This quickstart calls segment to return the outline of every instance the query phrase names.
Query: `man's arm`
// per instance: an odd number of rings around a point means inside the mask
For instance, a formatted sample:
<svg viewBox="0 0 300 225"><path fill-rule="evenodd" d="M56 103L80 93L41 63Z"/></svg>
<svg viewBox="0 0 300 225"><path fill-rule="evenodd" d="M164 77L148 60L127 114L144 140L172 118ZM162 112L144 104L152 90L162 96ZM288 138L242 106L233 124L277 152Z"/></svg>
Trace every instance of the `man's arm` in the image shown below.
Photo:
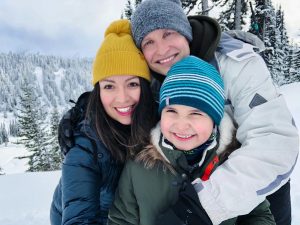
<svg viewBox="0 0 300 225"><path fill-rule="evenodd" d="M227 161L219 167L211 176L209 180L201 183L202 188L198 193L201 204L214 224L218 224L224 220L248 213L260 203L264 200L266 196L274 192L287 182L296 162L299 149L299 141L298 133L284 99L277 91L272 82L270 75L262 58L258 55L254 55L249 58L242 61L237 61L226 56L221 56L219 63L225 86L225 90L228 102L233 111L233 116L238 125L237 136L238 141L242 144L241 148L232 153Z"/></svg>

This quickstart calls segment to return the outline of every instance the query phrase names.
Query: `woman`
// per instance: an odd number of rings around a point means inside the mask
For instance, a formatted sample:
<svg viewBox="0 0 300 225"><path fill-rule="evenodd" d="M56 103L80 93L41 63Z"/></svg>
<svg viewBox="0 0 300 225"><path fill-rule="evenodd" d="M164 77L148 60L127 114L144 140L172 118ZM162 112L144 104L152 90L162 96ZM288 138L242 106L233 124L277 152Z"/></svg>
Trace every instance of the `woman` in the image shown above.
<svg viewBox="0 0 300 225"><path fill-rule="evenodd" d="M125 160L136 153L135 151L149 143L149 132L156 122L156 111L149 84L150 77L149 70L143 56L135 46L130 34L130 23L126 20L119 20L112 23L105 32L105 38L96 56L93 67L93 82L94 88L90 94L85 119L78 124L74 133L75 145L65 157L62 167L62 176L54 194L50 215L51 225L88 224L106 224L109 207L112 203L117 183Z"/></svg>

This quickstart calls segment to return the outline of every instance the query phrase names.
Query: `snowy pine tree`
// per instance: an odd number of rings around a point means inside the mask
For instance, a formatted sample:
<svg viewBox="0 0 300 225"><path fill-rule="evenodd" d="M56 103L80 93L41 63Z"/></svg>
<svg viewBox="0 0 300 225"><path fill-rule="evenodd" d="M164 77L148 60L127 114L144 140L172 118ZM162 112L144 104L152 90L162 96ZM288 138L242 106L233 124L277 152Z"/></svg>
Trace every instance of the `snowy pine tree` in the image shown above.
<svg viewBox="0 0 300 225"><path fill-rule="evenodd" d="M131 0L127 0L127 2L125 6L124 13L124 17L130 20L133 12L134 11Z"/></svg>
<svg viewBox="0 0 300 225"><path fill-rule="evenodd" d="M288 77L286 77L287 84L288 83L296 82L297 80L297 70L295 69L296 67L296 61L295 61L297 53L297 49L296 46L292 45L290 45L288 51L287 59L288 73Z"/></svg>
<svg viewBox="0 0 300 225"><path fill-rule="evenodd" d="M51 156L52 163L51 164L52 170L56 170L61 168L62 157L58 141L58 128L60 116L56 107L55 107L52 112L51 114L50 123L50 130Z"/></svg>
<svg viewBox="0 0 300 225"><path fill-rule="evenodd" d="M0 144L5 143L5 145L6 147L9 141L8 134L8 133L7 131L4 123L2 123L0 127Z"/></svg>
<svg viewBox="0 0 300 225"><path fill-rule="evenodd" d="M9 135L15 137L19 136L19 125L16 119L12 119L14 120L10 120L9 127Z"/></svg>
<svg viewBox="0 0 300 225"><path fill-rule="evenodd" d="M250 32L256 35L262 40L264 39L265 21L265 8L266 8L265 4L265 0L255 0L255 4L253 6L250 1L250 3L252 8L251 11L252 11L251 20L251 26L249 30L249 32ZM254 10L255 8L255 12Z"/></svg>
<svg viewBox="0 0 300 225"><path fill-rule="evenodd" d="M279 7L279 8L276 12L276 24L274 49L275 63L273 71L273 78L274 82L280 86L287 83L287 79L285 78L289 75L287 62L288 50L289 43L285 26L283 10L282 12L281 7Z"/></svg>
<svg viewBox="0 0 300 225"><path fill-rule="evenodd" d="M291 57L293 72L293 82L300 82L300 68L299 70L300 66L300 48L296 45L295 47L294 45L293 57Z"/></svg>
<svg viewBox="0 0 300 225"><path fill-rule="evenodd" d="M219 1L221 0L217 1L216 1L220 6L220 7L225 9L220 14L220 18L219 16L218 20L223 30L234 30L232 29L241 30L246 24L246 17L248 12L248 8L247 1L245 0L225 0Z"/></svg>
<svg viewBox="0 0 300 225"><path fill-rule="evenodd" d="M29 84L26 79L21 88L20 103L20 107L18 116L18 120L20 127L21 143L25 145L26 149L31 153L29 156L25 156L24 158L29 158L29 167L28 171L48 171L52 169L51 160L51 156L49 146L48 137L47 133L45 129L45 116L41 109L42 109L40 101L38 97L35 92L35 87Z"/></svg>

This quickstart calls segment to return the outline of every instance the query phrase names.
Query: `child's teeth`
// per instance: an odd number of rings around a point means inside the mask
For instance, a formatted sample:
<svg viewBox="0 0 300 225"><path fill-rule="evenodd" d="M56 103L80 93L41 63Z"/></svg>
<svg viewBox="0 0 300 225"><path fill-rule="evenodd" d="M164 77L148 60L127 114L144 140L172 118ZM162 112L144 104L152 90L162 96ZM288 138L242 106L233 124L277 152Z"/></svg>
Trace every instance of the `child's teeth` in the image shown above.
<svg viewBox="0 0 300 225"><path fill-rule="evenodd" d="M178 137L183 138L188 138L192 136L193 135L184 135L176 134Z"/></svg>

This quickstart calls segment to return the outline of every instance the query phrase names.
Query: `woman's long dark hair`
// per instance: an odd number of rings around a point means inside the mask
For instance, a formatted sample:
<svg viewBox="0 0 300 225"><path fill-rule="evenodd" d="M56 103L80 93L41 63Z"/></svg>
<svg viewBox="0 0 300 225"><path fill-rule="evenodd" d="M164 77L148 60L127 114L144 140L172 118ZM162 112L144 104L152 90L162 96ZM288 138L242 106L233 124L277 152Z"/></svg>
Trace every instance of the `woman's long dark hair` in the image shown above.
<svg viewBox="0 0 300 225"><path fill-rule="evenodd" d="M132 117L132 121L131 125L123 125L111 118L105 111L100 98L100 91L99 82L95 85L93 90L90 95L87 108L86 116L91 122L91 123L95 128L98 136L103 143L111 153L112 155L117 161L124 162L126 158L133 157L146 146L150 143L150 132L158 120L157 110L148 81L143 78L139 78L140 82L141 92L140 100L136 106Z"/></svg>

